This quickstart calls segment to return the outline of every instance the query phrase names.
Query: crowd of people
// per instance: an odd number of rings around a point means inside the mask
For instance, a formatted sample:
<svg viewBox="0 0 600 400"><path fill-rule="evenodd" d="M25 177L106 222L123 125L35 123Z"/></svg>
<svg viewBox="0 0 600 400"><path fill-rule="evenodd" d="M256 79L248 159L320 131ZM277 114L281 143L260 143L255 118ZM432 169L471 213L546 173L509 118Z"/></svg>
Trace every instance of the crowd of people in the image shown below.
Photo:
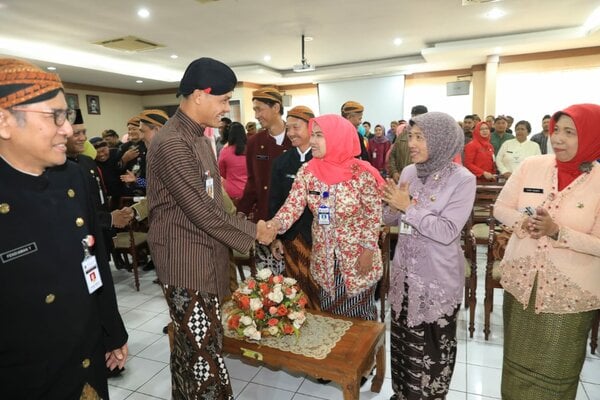
<svg viewBox="0 0 600 400"><path fill-rule="evenodd" d="M362 120L366 107L352 99L341 105L339 114L317 115L311 108L298 104L284 115L283 96L276 87L263 87L251 93L255 120L244 125L225 117L237 79L230 67L212 58L199 58L188 66L178 86L179 107L171 117L159 109L146 110L127 121L127 142L111 129L89 140L80 110L68 109L59 77L21 60L0 59L0 252L1 318L16 329L1 330L0 397L53 399L108 399L107 376L123 370L127 356L127 333L119 314L109 264L113 230L126 226L132 219L148 216L148 240L153 264L170 312L173 340L170 365L173 399L233 399L230 379L222 354L223 333L220 306L231 293L231 252L255 250L258 266L295 278L308 297L308 307L336 315L373 321L377 319L375 292L384 270L378 241L383 224L399 227L390 274L392 399L443 399L448 392L456 359L457 316L464 286L464 259L460 234L472 213L477 184L493 181L504 184L494 208L496 219L513 230L502 263L504 342L502 393L503 399L574 399L585 354L588 334L600 303L600 224L597 220L600 146L594 131L600 122L600 105L578 104L542 118L543 131L528 139L532 129L529 121L517 121L512 134L513 117L467 115L460 123L448 114L414 106L409 120L392 121L389 128ZM123 196L146 196L146 200L131 207L118 201Z"/></svg>

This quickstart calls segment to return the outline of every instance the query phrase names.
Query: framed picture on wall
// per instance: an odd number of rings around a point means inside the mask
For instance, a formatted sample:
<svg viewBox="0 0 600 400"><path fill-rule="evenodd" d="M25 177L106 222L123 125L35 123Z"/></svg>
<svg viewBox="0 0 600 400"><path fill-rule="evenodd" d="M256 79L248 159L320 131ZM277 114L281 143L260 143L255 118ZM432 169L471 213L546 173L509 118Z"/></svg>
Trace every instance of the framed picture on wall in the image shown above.
<svg viewBox="0 0 600 400"><path fill-rule="evenodd" d="M100 103L99 96L93 95L86 95L87 108L88 114L100 115L101 114L100 107Z"/></svg>
<svg viewBox="0 0 600 400"><path fill-rule="evenodd" d="M66 100L68 108L73 109L78 109L80 108L79 104L78 95L73 93L65 93Z"/></svg>

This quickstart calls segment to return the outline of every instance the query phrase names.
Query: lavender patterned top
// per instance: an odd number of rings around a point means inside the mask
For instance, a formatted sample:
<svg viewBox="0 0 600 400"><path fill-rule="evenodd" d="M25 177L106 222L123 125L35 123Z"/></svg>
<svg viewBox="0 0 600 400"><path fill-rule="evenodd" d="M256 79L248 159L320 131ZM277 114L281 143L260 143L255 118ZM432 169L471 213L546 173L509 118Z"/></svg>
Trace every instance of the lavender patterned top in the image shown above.
<svg viewBox="0 0 600 400"><path fill-rule="evenodd" d="M422 323L433 323L443 316L451 314L455 308L461 301L464 282L464 257L460 242L460 234L471 213L474 202L476 186L475 176L462 166L451 163L428 176L424 184L418 177L415 164L404 167L399 182L409 181L409 191L414 203L407 210L406 215L385 206L383 218L387 225L399 224L402 220L413 228L410 234L399 234L391 269L391 277L389 299L394 311L399 314L404 296L408 295L408 325L416 326ZM408 285L408 294L404 287L405 281Z"/></svg>

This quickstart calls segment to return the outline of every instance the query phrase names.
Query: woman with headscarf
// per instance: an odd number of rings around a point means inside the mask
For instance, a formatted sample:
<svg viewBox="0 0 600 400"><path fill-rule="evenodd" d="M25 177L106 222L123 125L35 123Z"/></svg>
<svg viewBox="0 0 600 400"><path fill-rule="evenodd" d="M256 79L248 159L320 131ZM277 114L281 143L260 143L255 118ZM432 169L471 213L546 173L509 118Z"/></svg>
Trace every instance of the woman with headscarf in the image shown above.
<svg viewBox="0 0 600 400"><path fill-rule="evenodd" d="M377 319L377 311L374 300L374 291L377 281L382 277L382 263L378 240L381 223L381 204L379 186L386 184L379 172L367 162L355 158L360 152L360 143L354 127L349 121L339 115L324 115L310 120L309 129L312 133L310 141L313 158L299 169L289 195L284 204L269 223L274 224L282 234L300 217L306 205L314 215L312 226L312 237L313 243L310 268L312 276L320 288L319 298L321 310L334 314L370 320Z"/></svg>
<svg viewBox="0 0 600 400"><path fill-rule="evenodd" d="M473 139L464 148L464 166L476 176L478 180L489 181L495 181L496 168L494 162L494 148L490 142L491 130L487 122L478 122L473 131Z"/></svg>
<svg viewBox="0 0 600 400"><path fill-rule="evenodd" d="M385 128L380 124L375 125L375 133L371 139L370 137L368 148L370 155L370 161L374 168L378 170L383 177L387 177L386 162L386 157L392 145L385 135Z"/></svg>
<svg viewBox="0 0 600 400"><path fill-rule="evenodd" d="M501 264L504 293L503 311L504 323L504 354L502 384L502 398L506 400L527 400L531 399L560 400L575 399L580 374L586 353L586 342L596 311L600 306L600 167L596 160L600 158L600 142L597 137L600 124L600 106L591 104L578 104L554 114L550 123L550 141L555 154L529 157L514 172L499 195L494 210L495 218L514 229Z"/></svg>
<svg viewBox="0 0 600 400"><path fill-rule="evenodd" d="M413 163L403 169L398 185L389 178L384 191L384 199L388 205L384 207L384 223L399 224L399 236L392 265L389 299L392 307L391 336L391 354L393 399L423 400L446 398L455 365L457 314L461 301L464 282L464 257L460 242L461 232L470 215L474 200L476 184L474 176L465 168L451 161L464 144L464 133L452 116L438 112L430 112L413 118L408 138L408 146Z"/></svg>

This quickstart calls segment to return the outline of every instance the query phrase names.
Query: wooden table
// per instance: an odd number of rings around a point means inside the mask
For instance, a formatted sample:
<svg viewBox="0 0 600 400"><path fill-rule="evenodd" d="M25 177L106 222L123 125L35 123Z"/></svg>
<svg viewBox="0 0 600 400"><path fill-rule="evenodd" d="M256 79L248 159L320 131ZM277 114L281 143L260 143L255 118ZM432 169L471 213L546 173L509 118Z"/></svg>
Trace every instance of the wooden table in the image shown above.
<svg viewBox="0 0 600 400"><path fill-rule="evenodd" d="M372 381L371 392L380 392L385 374L385 325L377 322L344 318L310 310L312 314L326 315L331 317L350 320L353 324L331 351L325 359L317 359L279 350L273 348L224 336L224 352L250 360L254 364L261 362L268 366L306 374L313 377L331 380L342 385L344 400L359 400L360 378L369 374L374 364L376 364L376 374Z"/></svg>

